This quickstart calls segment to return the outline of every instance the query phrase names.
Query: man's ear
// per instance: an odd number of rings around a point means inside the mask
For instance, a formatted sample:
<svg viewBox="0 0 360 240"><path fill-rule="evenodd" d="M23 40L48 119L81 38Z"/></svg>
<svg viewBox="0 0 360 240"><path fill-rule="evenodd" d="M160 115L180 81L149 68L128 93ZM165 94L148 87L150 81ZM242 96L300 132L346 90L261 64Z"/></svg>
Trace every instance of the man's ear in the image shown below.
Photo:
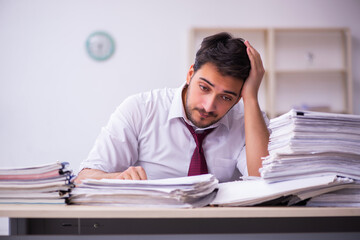
<svg viewBox="0 0 360 240"><path fill-rule="evenodd" d="M186 79L187 85L189 85L190 81L194 74L194 65L191 65L189 70L187 74L187 78Z"/></svg>

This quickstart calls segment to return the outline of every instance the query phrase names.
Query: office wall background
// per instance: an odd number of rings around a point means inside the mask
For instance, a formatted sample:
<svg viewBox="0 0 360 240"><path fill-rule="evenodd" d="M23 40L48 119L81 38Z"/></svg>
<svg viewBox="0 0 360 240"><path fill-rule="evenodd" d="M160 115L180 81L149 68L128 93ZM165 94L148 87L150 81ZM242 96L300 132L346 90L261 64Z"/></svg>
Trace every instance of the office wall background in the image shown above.
<svg viewBox="0 0 360 240"><path fill-rule="evenodd" d="M171 1L163 0L61 0L0 0L0 167L14 167L58 161L69 161L73 169L77 169L80 163L88 154L102 126L106 124L110 115L115 109L128 95L156 88L169 87L178 87L184 82L188 68L188 40L189 32L192 27L348 27L352 30L353 42L354 112L360 115L360 67L360 0L253 0L249 1L235 0L175 0ZM97 62L89 58L85 49L85 42L90 33L101 29L111 34L116 42L116 51L112 58L104 62Z"/></svg>

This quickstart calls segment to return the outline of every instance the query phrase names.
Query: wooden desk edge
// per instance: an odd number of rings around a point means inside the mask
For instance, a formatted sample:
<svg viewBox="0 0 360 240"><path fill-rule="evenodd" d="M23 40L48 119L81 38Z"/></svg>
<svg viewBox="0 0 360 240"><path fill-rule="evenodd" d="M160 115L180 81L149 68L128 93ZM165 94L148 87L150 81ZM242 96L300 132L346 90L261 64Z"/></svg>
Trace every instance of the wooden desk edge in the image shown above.
<svg viewBox="0 0 360 240"><path fill-rule="evenodd" d="M19 218L271 218L294 217L360 217L360 208L335 208L291 207L211 207L188 209L162 208L125 208L119 207L97 206L53 205L35 205L13 204L0 204L0 217Z"/></svg>

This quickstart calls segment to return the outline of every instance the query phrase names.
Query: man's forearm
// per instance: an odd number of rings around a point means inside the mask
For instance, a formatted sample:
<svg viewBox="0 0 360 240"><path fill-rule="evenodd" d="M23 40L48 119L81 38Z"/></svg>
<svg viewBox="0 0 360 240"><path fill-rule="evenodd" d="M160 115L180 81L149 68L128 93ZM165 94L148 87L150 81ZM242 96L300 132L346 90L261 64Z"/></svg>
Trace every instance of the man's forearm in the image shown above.
<svg viewBox="0 0 360 240"><path fill-rule="evenodd" d="M259 169L262 165L262 160L261 158L268 155L269 132L266 125L261 111L258 103L257 99L245 99L244 102L245 117L244 115L245 123L245 131L246 149L246 153L248 173L251 176L260 176Z"/></svg>
<svg viewBox="0 0 360 240"><path fill-rule="evenodd" d="M96 169L82 169L79 173L75 180L74 179L75 184L77 184L81 183L82 180L87 179L95 179L112 178L116 178L120 173L117 172L113 173L109 173Z"/></svg>
<svg viewBox="0 0 360 240"><path fill-rule="evenodd" d="M82 180L87 179L112 179L133 180L146 180L147 176L145 170L140 166L130 166L129 168L122 172L116 172L110 173L95 169L90 169L86 168L80 171L80 172L74 181L76 185L77 184L81 183Z"/></svg>

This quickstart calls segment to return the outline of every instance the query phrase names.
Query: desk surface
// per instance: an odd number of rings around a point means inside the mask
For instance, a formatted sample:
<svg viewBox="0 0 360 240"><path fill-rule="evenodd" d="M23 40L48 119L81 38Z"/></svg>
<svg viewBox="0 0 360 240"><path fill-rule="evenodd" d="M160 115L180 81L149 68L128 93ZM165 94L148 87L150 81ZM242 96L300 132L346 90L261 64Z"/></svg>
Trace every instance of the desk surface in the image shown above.
<svg viewBox="0 0 360 240"><path fill-rule="evenodd" d="M13 204L0 204L0 217L19 218L143 218L147 219L156 218L240 218L276 218L309 217L360 217L360 208L341 208L287 207L209 207L189 209L159 208L131 208L99 206L53 205L35 205Z"/></svg>

